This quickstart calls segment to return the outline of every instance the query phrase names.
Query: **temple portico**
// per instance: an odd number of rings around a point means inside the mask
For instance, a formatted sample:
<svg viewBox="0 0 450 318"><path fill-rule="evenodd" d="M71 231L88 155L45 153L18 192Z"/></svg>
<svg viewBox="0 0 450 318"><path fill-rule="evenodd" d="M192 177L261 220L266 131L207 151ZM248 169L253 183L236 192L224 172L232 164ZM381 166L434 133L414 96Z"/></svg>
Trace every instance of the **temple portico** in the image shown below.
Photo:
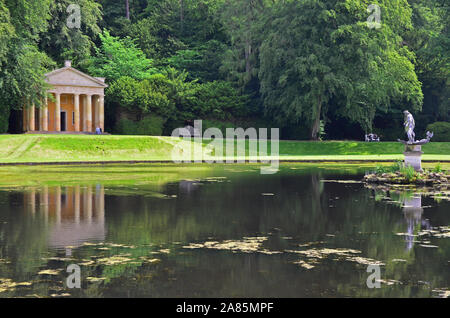
<svg viewBox="0 0 450 318"><path fill-rule="evenodd" d="M44 106L38 109L33 106L24 109L23 114L23 132L71 132L90 133L95 132L96 128L101 128L104 132L104 90L107 86L104 78L92 77L77 70L71 67L71 62L66 60L65 67L46 74L46 81L53 87L48 91L52 97L45 100Z"/></svg>

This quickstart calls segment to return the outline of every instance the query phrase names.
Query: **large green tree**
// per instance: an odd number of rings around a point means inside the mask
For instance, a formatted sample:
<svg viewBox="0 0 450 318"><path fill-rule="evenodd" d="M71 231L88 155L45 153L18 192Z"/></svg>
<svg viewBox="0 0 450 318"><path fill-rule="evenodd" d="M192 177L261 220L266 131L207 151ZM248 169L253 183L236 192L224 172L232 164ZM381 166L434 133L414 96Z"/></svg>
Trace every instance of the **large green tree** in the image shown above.
<svg viewBox="0 0 450 318"><path fill-rule="evenodd" d="M261 47L259 76L266 111L280 123L294 122L306 124L311 130L311 139L318 139L321 118L327 113L329 103L333 99L338 107L338 112L350 120L358 122L364 129L369 130L376 112L385 112L396 105L408 106L411 110L420 110L423 97L420 84L415 73L413 64L414 56L407 48L402 46L401 33L411 27L411 11L406 0L388 1L340 0L300 0L280 2L275 8L273 21L270 26L270 32ZM373 3L377 3L382 10L381 28L369 28L366 22L369 15L366 8Z"/></svg>
<svg viewBox="0 0 450 318"><path fill-rule="evenodd" d="M94 42L101 31L98 24L100 23L102 16L101 5L93 0L57 0L51 2L50 12L52 17L49 21L49 26L47 31L40 36L40 48L55 60L61 64L66 59L72 60L74 66L83 66L83 62L90 57L93 52ZM75 25L76 19L74 18L78 9L69 10L78 5L80 16L79 25Z"/></svg>
<svg viewBox="0 0 450 318"><path fill-rule="evenodd" d="M228 73L228 77L244 86L246 85L258 76L259 60L259 55L260 47L266 33L264 31L271 13L271 7L274 1L258 0L250 0L246 1L238 0L229 0L221 11L222 22L230 37L230 45L223 59L223 69Z"/></svg>
<svg viewBox="0 0 450 318"><path fill-rule="evenodd" d="M416 53L416 68L419 80L423 83L424 100L423 111L420 117L420 122L424 128L429 122L450 120L450 41L449 37L450 31L449 25L450 19L450 8L447 2L440 0L409 0L413 11L412 20L414 28L408 31L405 37L405 44Z"/></svg>
<svg viewBox="0 0 450 318"><path fill-rule="evenodd" d="M38 0L34 1L18 0L0 0L0 15L1 19L0 26L0 120L0 132L7 132L10 109L19 109L33 105L40 107L47 92L48 87L43 76L54 64L46 54L39 51L37 45L41 34L47 30L50 13L50 0Z"/></svg>
<svg viewBox="0 0 450 318"><path fill-rule="evenodd" d="M124 76L128 76L140 80L147 78L156 72L156 70L153 66L153 61L147 58L141 49L136 45L134 40L128 37L124 38L114 37L106 30L101 34L99 35L101 40L100 48L96 49L96 55L89 60L87 69L90 73L96 76L105 77L109 82Z"/></svg>

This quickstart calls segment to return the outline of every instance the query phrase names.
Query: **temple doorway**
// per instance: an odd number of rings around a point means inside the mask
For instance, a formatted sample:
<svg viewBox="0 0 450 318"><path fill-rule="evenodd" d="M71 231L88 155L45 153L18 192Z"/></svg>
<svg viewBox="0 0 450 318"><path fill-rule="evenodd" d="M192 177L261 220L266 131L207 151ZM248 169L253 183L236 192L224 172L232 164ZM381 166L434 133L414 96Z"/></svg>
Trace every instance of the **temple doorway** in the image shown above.
<svg viewBox="0 0 450 318"><path fill-rule="evenodd" d="M61 131L67 131L67 113L64 111L62 111L61 114Z"/></svg>

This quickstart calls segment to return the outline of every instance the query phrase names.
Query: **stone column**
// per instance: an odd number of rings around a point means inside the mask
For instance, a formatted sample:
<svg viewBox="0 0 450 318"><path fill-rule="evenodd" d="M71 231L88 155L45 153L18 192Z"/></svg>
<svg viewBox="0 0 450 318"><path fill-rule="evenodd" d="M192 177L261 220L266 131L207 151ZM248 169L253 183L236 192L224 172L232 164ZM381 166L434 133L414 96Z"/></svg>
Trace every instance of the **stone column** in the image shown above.
<svg viewBox="0 0 450 318"><path fill-rule="evenodd" d="M92 221L92 199L93 199L91 187L88 184L83 190L83 216L86 223L90 224Z"/></svg>
<svg viewBox="0 0 450 318"><path fill-rule="evenodd" d="M56 100L55 115L55 130L59 132L61 131L61 96L59 93L55 93Z"/></svg>
<svg viewBox="0 0 450 318"><path fill-rule="evenodd" d="M31 214L34 216L36 212L36 193L35 189L32 189L29 194L29 198L30 208Z"/></svg>
<svg viewBox="0 0 450 318"><path fill-rule="evenodd" d="M75 223L78 225L80 222L80 187L81 186L77 185L74 190L74 203Z"/></svg>
<svg viewBox="0 0 450 318"><path fill-rule="evenodd" d="M74 117L75 126L74 128L75 132L79 132L80 130L80 95L78 94L74 94L74 113L75 119Z"/></svg>
<svg viewBox="0 0 450 318"><path fill-rule="evenodd" d="M104 131L104 96L102 95L100 96L99 97L99 108L98 112L99 116L99 126L102 130L103 133Z"/></svg>
<svg viewBox="0 0 450 318"><path fill-rule="evenodd" d="M85 131L87 132L91 132L92 130L92 95L87 95L86 98L85 109L86 107L84 122L85 122L84 127L85 125Z"/></svg>
<svg viewBox="0 0 450 318"><path fill-rule="evenodd" d="M35 108L34 104L28 109L29 113L29 130L31 131L35 131Z"/></svg>
<svg viewBox="0 0 450 318"><path fill-rule="evenodd" d="M97 185L96 188L95 203L96 213L97 219L100 224L104 224L105 210L105 199L104 186L102 185Z"/></svg>
<svg viewBox="0 0 450 318"><path fill-rule="evenodd" d="M87 188L87 194L86 211L86 215L87 223L90 224L92 223L93 211L93 204L92 206L93 200L93 194L91 186L88 185Z"/></svg>
<svg viewBox="0 0 450 318"><path fill-rule="evenodd" d="M49 193L48 186L44 186L44 187L41 193L42 197L41 202L41 206L43 206L44 215L46 226L48 221L49 203Z"/></svg>
<svg viewBox="0 0 450 318"><path fill-rule="evenodd" d="M48 131L48 99L49 98L45 97L44 105L42 106L41 111L41 130L44 131Z"/></svg>
<svg viewBox="0 0 450 318"><path fill-rule="evenodd" d="M94 132L96 128L99 127L99 112L98 114L99 108L99 98L98 96L94 96L94 106L93 104L94 112L94 120L93 118L94 124Z"/></svg>
<svg viewBox="0 0 450 318"><path fill-rule="evenodd" d="M56 187L55 200L56 198L55 206L56 222L59 226L61 223L61 199L62 193L61 188L62 187L58 186Z"/></svg>

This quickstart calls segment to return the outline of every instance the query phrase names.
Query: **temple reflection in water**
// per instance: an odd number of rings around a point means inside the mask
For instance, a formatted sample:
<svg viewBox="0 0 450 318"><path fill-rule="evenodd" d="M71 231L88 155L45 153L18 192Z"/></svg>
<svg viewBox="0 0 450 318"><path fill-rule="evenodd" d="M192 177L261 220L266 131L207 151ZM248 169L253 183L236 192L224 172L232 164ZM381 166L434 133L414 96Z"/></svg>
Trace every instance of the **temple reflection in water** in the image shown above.
<svg viewBox="0 0 450 318"><path fill-rule="evenodd" d="M103 241L105 238L105 199L104 188L102 185L90 186L78 186L57 186L53 187L49 186L28 189L24 194L24 205L33 216L39 216L44 218L46 223L49 227L49 233L48 242L50 247L60 248L75 247L79 246L86 241Z"/></svg>

